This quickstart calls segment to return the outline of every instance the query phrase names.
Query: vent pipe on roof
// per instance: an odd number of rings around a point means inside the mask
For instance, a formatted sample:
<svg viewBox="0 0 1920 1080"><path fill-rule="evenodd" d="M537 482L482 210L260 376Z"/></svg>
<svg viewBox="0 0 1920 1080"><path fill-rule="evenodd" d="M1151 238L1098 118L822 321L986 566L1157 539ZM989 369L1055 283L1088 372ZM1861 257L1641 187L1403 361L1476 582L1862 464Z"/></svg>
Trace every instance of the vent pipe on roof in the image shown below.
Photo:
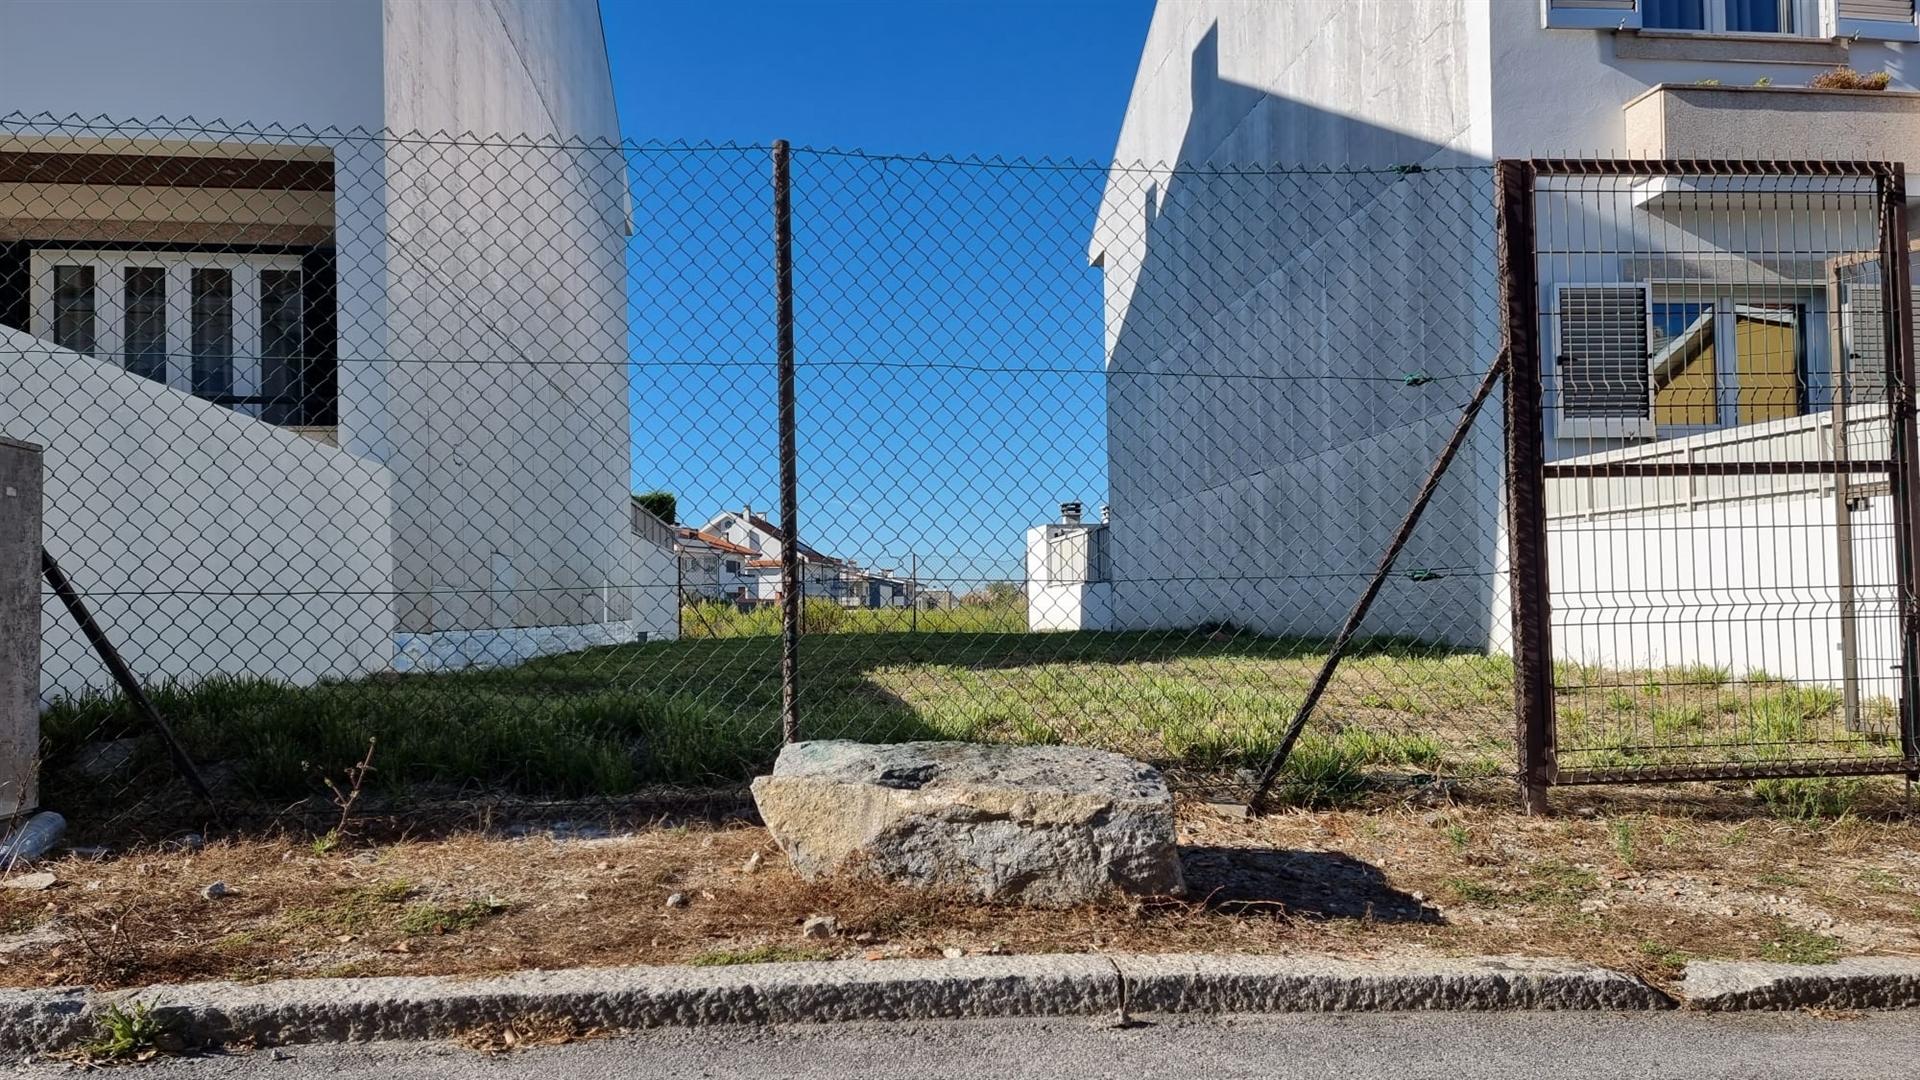
<svg viewBox="0 0 1920 1080"><path fill-rule="evenodd" d="M1059 509L1062 522L1066 524L1077 524L1081 521L1083 509L1082 504L1077 501L1062 502Z"/></svg>
<svg viewBox="0 0 1920 1080"><path fill-rule="evenodd" d="M1110 524L1110 504L1101 504L1099 511L1100 520L1102 524Z"/></svg>

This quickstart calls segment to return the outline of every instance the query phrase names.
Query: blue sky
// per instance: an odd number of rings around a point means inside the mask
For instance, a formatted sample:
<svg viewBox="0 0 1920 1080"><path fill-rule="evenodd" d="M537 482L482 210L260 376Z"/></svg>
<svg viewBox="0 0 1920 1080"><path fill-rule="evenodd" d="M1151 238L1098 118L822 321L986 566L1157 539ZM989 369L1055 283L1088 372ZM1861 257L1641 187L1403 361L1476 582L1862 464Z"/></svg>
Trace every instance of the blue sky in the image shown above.
<svg viewBox="0 0 1920 1080"><path fill-rule="evenodd" d="M1024 527L1052 519L1061 499L1103 500L1106 486L1099 278L1084 253L1101 185L1101 172L1000 170L801 152L794 158L802 535L813 546L875 566L905 566L917 554L923 579L970 590L986 580L1019 577ZM780 136L802 149L856 148L880 154L1102 160L1111 153L1152 9L1151 0L607 0L604 16L624 129L628 139L763 145ZM765 153L694 154L642 150L631 161L638 228L630 259L634 335L635 487L674 489L686 520L747 503L771 511L777 498Z"/></svg>
<svg viewBox="0 0 1920 1080"><path fill-rule="evenodd" d="M764 142L780 137L804 145L894 153L966 153L1099 159L1110 155L1153 8L1152 0L603 0L604 20L625 133L631 138Z"/></svg>

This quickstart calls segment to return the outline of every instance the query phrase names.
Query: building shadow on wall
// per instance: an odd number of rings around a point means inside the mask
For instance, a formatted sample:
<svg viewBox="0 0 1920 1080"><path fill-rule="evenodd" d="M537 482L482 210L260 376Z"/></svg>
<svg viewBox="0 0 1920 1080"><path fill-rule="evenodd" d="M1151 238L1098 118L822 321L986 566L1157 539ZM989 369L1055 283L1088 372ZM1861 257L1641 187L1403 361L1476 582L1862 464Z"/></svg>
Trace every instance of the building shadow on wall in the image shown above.
<svg viewBox="0 0 1920 1080"><path fill-rule="evenodd" d="M1458 413L1461 386L1491 363L1497 320L1460 317L1481 295L1460 295L1459 277L1494 302L1492 172L1456 168L1483 164L1443 144L1222 77L1217 23L1191 54L1191 106L1176 160L1165 167L1118 162L1110 172L1089 254L1105 273L1111 336L1107 392L1108 468L1115 541L1115 603L1118 629L1220 621L1279 635L1330 634L1352 603ZM1498 485L1450 479L1406 555L1407 565L1452 568L1415 587L1391 581L1368 630L1485 647L1492 617Z"/></svg>

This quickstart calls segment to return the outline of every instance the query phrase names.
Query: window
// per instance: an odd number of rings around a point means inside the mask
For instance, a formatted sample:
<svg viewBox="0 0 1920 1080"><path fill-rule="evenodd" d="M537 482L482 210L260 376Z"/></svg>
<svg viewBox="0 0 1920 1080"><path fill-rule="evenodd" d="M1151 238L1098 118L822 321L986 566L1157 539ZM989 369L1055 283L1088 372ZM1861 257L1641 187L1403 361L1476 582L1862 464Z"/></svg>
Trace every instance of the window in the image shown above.
<svg viewBox="0 0 1920 1080"><path fill-rule="evenodd" d="M1729 296L1709 302L1654 303L1653 310L1657 349L1649 365L1656 433L1663 436L1694 430L1764 422L1802 415L1809 410L1808 378L1807 305L1790 303L1742 303Z"/></svg>
<svg viewBox="0 0 1920 1080"><path fill-rule="evenodd" d="M308 370L306 279L299 254L84 250L43 248L31 252L30 332L63 347L91 355L140 376L213 400L275 423L298 423L330 404L307 401L314 377Z"/></svg>
<svg viewBox="0 0 1920 1080"><path fill-rule="evenodd" d="M725 567L727 572L732 575L740 575L742 572L742 565L739 559L730 559L725 562Z"/></svg>
<svg viewBox="0 0 1920 1080"><path fill-rule="evenodd" d="M1642 0L1642 27L1649 29L1683 30L1722 33L1756 33L1793 34L1799 32L1796 16L1798 5L1797 0Z"/></svg>
<svg viewBox="0 0 1920 1080"><path fill-rule="evenodd" d="M197 268L191 272L191 347L193 392L197 395L218 400L233 395L233 275L231 269Z"/></svg>
<svg viewBox="0 0 1920 1080"><path fill-rule="evenodd" d="M127 371L163 383L167 381L166 271L160 267L141 266L123 268L123 310L122 363Z"/></svg>
<svg viewBox="0 0 1920 1080"><path fill-rule="evenodd" d="M1562 438L1640 439L1672 437L1701 431L1792 418L1824 405L1811 394L1809 315L1812 308L1805 295L1778 288L1734 296L1694 287L1681 292L1653 294L1640 285L1561 286L1556 317L1558 435Z"/></svg>
<svg viewBox="0 0 1920 1080"><path fill-rule="evenodd" d="M274 423L291 423L302 414L303 295L301 271L296 270L262 270L259 280L261 392L263 397L263 417Z"/></svg>
<svg viewBox="0 0 1920 1080"><path fill-rule="evenodd" d="M53 298L52 341L59 347L90 355L96 351L96 327L95 274L93 266L64 264L53 268Z"/></svg>

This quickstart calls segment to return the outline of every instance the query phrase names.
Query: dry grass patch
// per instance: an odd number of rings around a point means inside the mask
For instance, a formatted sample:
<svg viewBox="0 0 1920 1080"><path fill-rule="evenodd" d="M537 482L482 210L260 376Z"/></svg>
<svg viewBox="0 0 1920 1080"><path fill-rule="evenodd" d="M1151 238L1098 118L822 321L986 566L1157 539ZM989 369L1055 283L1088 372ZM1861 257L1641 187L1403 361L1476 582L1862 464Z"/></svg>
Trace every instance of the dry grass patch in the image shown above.
<svg viewBox="0 0 1920 1080"><path fill-rule="evenodd" d="M0 891L0 926L27 927L40 943L0 935L0 980L11 985L87 984L109 988L150 982L336 975L432 975L583 966L937 957L950 948L976 954L1075 951L1423 954L1513 953L1575 957L1669 980L1689 957L1776 958L1805 963L1858 953L1920 953L1920 855L1912 826L1894 817L1813 822L1752 816L1751 795L1698 788L1557 795L1561 816L1534 820L1512 814L1505 789L1445 804L1292 812L1255 820L1221 817L1197 805L1182 809L1181 834L1192 895L1045 912L857 881L799 881L757 826L650 827L602 841L472 834L315 853L307 837L219 840L197 850L147 848L95 863L75 858L51 864L61 884L43 892ZM804 940L800 924L814 914L832 915L838 936ZM217 879L231 894L209 901L200 891Z"/></svg>

